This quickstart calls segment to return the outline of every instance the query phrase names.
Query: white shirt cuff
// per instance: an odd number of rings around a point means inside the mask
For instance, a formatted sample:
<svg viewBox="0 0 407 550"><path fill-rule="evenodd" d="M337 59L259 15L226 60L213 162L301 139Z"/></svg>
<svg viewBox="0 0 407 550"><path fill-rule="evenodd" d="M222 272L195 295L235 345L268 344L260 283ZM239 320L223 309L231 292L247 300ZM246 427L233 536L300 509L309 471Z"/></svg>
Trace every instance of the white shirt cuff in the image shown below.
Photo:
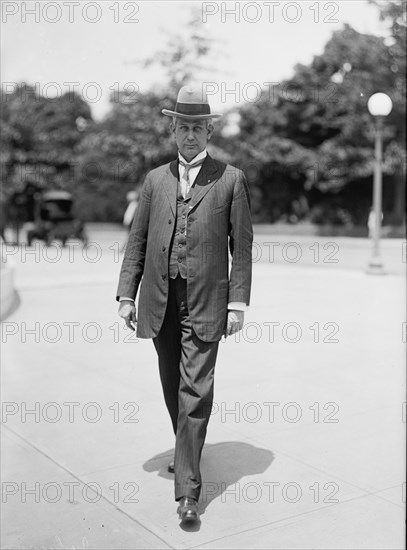
<svg viewBox="0 0 407 550"><path fill-rule="evenodd" d="M227 308L228 306L228 310L233 310L246 311L248 306L244 303L242 302L229 302Z"/></svg>
<svg viewBox="0 0 407 550"><path fill-rule="evenodd" d="M127 297L121 297L123 296L119 297L119 301L130 301L134 302L135 300L133 298Z"/></svg>

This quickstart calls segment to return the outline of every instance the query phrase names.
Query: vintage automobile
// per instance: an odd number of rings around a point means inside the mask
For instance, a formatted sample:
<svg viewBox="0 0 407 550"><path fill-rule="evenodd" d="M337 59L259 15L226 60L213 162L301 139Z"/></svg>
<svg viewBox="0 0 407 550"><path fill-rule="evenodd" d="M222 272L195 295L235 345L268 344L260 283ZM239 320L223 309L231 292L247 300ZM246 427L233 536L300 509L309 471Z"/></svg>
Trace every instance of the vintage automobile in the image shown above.
<svg viewBox="0 0 407 550"><path fill-rule="evenodd" d="M27 231L27 240L29 247L35 239L44 241L49 246L53 240L60 240L64 247L69 239L79 239L85 247L88 242L83 222L75 217L73 213L73 199L71 194L65 191L56 190L42 193L37 200L36 209L35 220L32 228Z"/></svg>

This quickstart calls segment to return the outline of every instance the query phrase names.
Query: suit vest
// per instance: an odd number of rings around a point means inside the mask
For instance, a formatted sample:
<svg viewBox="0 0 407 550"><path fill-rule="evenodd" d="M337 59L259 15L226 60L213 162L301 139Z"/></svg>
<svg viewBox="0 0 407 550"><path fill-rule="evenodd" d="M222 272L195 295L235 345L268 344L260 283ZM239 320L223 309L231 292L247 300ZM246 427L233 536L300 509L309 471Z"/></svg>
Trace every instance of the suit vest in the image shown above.
<svg viewBox="0 0 407 550"><path fill-rule="evenodd" d="M187 216L189 209L189 203L195 192L195 186L192 185L186 198L184 199L181 192L179 179L177 185L176 219L176 221L174 233L169 252L169 275L173 280L179 273L183 279L187 279L186 250L186 232Z"/></svg>

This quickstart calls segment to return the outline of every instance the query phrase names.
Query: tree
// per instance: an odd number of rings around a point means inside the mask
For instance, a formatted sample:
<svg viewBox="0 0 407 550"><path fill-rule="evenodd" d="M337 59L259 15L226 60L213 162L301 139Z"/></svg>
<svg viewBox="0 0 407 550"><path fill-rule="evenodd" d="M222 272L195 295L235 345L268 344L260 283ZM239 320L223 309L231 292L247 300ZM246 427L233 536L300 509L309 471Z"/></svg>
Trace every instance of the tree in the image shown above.
<svg viewBox="0 0 407 550"><path fill-rule="evenodd" d="M71 192L75 191L74 173L76 164L76 149L82 137L82 130L91 119L90 107L77 93L68 93L54 99L44 97L32 86L22 83L9 92L3 90L1 97L1 120L2 126L0 163L2 182L2 200L7 224L15 227L17 243L19 238L19 230L22 223L34 220L36 210L35 206L38 193L41 189L64 189Z"/></svg>
<svg viewBox="0 0 407 550"><path fill-rule="evenodd" d="M29 181L46 188L52 187L70 190L75 186L71 175L75 164L75 150L82 137L83 125L91 121L91 112L88 104L76 93L68 93L54 99L44 97L38 93L35 88L24 83L19 85L10 93L2 92L1 103L1 115L2 129L1 138L2 152L0 158L3 184L6 191L11 191Z"/></svg>
<svg viewBox="0 0 407 550"><path fill-rule="evenodd" d="M201 19L198 12L193 8L186 36L168 33L168 41L165 47L157 52L149 59L135 61L142 70L154 65L159 67L164 75L161 85L154 86L154 90L142 93L127 89L111 94L110 101L111 109L103 121L92 125L88 130L80 146L80 161L78 171L78 210L89 219L97 221L108 220L121 222L126 205L126 195L129 190L140 187L148 171L173 159L176 154L175 144L170 137L169 128L170 119L161 114L162 108L173 109L179 88L183 85L197 78L197 71L202 75L205 71L205 62L210 54L210 40L203 31Z"/></svg>
<svg viewBox="0 0 407 550"><path fill-rule="evenodd" d="M275 90L265 92L258 103L244 106L241 112L240 133L235 136L235 143L242 144L239 150L246 162L253 158L258 164L257 177L253 182L259 197L254 215L260 220L274 221L283 216L298 219L292 208L293 194L304 203L305 198L312 205L326 201L323 197L329 197L336 207L327 209L325 218L337 223L365 223L372 195L373 144L373 124L367 109L367 99L378 90L388 93L394 99L394 108L386 124L384 168L385 178L385 209L393 210L394 182L402 171L404 163L404 148L403 129L405 112L398 70L390 69L394 58L383 38L359 33L346 24L342 30L334 32L321 55L315 57L309 66L299 64L295 67L293 76ZM325 217L318 207L318 221ZM302 215L306 216L306 208L302 208Z"/></svg>
<svg viewBox="0 0 407 550"><path fill-rule="evenodd" d="M166 95L172 106L181 87L191 82L204 82L207 76L213 78L214 70L214 64L210 62L216 55L217 59L224 54L219 47L222 42L218 37L216 43L216 51L214 45L215 41L209 36L207 27L203 26L201 7L192 6L189 16L189 20L186 26L187 31L186 35L166 30L162 31L167 35L167 42L165 47L159 50L152 56L138 63L145 68L153 66L161 69L164 75L161 86L157 84L160 95Z"/></svg>
<svg viewBox="0 0 407 550"><path fill-rule="evenodd" d="M391 61L390 68L394 76L395 84L394 88L400 92L392 98L395 105L397 112L405 113L406 97L406 32L407 24L406 3L402 0L389 0L386 2L379 2L376 0L368 0L373 4L377 6L379 10L381 20L386 22L389 27L391 35L387 41ZM397 128L398 154L402 159L403 169L398 169L394 177L395 187L393 209L393 223L401 223L403 219L405 202L405 157L406 129L405 120L399 118Z"/></svg>
<svg viewBox="0 0 407 550"><path fill-rule="evenodd" d="M103 121L92 125L79 147L78 186L78 209L82 216L94 221L121 221L126 205L126 195L129 190L140 188L147 172L159 165L169 161L174 157L174 148L169 138L168 119L161 114L161 110L166 104L165 100L152 92L137 95L136 99L129 100L127 94L120 94L117 102L113 95L111 99L111 110Z"/></svg>

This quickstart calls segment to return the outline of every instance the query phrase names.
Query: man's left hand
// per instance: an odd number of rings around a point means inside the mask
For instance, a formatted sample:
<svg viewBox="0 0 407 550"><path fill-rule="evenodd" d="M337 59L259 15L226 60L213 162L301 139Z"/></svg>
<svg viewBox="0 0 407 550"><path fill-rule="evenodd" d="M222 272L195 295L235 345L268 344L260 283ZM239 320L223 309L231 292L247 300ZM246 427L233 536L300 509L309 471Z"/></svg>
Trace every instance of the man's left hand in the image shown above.
<svg viewBox="0 0 407 550"><path fill-rule="evenodd" d="M244 318L244 312L239 310L228 310L227 319L227 325L226 327L225 336L229 336L239 331L243 328Z"/></svg>

